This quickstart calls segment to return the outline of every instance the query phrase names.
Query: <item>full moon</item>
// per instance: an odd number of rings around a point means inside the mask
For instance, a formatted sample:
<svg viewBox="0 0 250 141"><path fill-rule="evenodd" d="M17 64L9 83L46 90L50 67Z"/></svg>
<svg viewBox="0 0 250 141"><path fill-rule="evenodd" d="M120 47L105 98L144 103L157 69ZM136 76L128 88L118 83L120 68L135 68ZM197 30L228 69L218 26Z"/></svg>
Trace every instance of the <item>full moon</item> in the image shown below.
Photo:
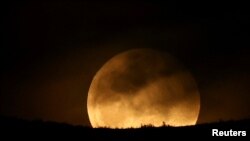
<svg viewBox="0 0 250 141"><path fill-rule="evenodd" d="M184 67L171 55L150 49L134 49L119 54L107 61L96 74L93 79L89 89L87 103L87 108L90 121L93 127L126 128L135 127L133 128L138 128L144 125L162 126L163 124L173 126L183 126L196 124L198 118L200 107L200 95L195 81L189 71Z"/></svg>

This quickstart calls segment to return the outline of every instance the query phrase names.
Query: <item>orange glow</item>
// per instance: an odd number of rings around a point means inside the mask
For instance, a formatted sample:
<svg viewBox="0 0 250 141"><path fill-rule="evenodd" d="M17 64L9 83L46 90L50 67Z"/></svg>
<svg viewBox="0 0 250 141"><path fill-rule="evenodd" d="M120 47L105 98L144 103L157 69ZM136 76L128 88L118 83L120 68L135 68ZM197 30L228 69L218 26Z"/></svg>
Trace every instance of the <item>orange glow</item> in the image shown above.
<svg viewBox="0 0 250 141"><path fill-rule="evenodd" d="M129 65L135 62L128 62L129 52L124 53L116 56L106 63L97 73L93 80L89 90L87 107L90 120L93 127L127 128L132 127L141 127L141 125L147 125L162 126L163 122L168 125L176 126L195 125L198 118L200 103L199 93L192 77L187 71L177 71L169 75L159 75L158 73L165 69L168 69L176 66L176 64L167 66L163 58L159 58L158 63L152 64L149 60L148 64L139 67L139 74L142 71L146 71L146 75L142 75L142 78L126 73L130 70ZM139 51L139 55L148 55L148 50L136 50L135 53ZM151 56L148 58L152 57L157 60L159 53L153 51ZM145 84L140 79L144 79L151 76L152 72L155 77L146 81ZM116 83L114 89L112 86L112 81L122 85L120 89ZM116 72L122 77L114 77ZM147 68L148 65L155 65L153 68ZM135 76L136 83L132 82ZM168 57L168 61L173 59ZM172 62L168 63L169 64L174 63ZM137 70L133 72L137 73ZM121 76L125 75L125 77Z"/></svg>

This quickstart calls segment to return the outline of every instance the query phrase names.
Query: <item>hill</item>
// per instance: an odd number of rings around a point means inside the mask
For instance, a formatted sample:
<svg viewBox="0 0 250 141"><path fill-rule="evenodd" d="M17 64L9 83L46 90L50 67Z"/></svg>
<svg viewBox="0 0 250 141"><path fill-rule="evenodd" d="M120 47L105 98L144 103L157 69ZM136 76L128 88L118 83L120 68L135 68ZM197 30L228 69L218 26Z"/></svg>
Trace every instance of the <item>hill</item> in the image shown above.
<svg viewBox="0 0 250 141"><path fill-rule="evenodd" d="M140 128L136 129L135 128L123 129L98 128L94 128L81 126L73 126L68 124L52 122L46 122L38 120L33 121L29 121L15 118L4 117L0 117L0 130L2 133L2 135L12 135L31 136L41 136L46 137L46 136L67 137L75 137L87 140L133 140L158 139L166 139L169 137L199 137L212 136L212 129L218 129L218 133L213 135L222 135L231 136L240 135L240 136L244 135L242 131L246 131L246 136L249 136L248 133L250 125L250 119L243 120L237 121L223 121L214 123L194 125L195 126L176 127L164 126L160 127L144 126ZM223 132L226 131L226 133Z"/></svg>

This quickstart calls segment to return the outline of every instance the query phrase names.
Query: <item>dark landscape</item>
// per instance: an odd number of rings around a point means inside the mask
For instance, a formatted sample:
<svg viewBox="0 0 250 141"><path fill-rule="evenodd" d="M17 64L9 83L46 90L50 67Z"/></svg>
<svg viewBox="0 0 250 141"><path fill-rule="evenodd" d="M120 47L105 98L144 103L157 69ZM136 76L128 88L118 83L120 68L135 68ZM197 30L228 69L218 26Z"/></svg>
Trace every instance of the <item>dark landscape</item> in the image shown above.
<svg viewBox="0 0 250 141"><path fill-rule="evenodd" d="M246 137L250 136L250 86L250 32L249 28L250 22L250 9L248 3L233 1L210 3L205 1L193 2L188 1L184 2L170 1L155 2L137 1L70 1L66 0L54 1L18 1L14 0L3 3L2 32L3 39L0 51L1 64L0 77L0 140L19 140L23 137L28 137L35 141L45 137L48 141L52 140L51 136L56 136L55 140L73 140L73 139L106 141L135 140L172 140L178 138L190 140L184 137L201 137L202 141L212 136L212 128L221 131L246 131ZM100 77L99 82L105 84L103 88L95 87L97 100L93 100L88 107L88 101L93 80L107 62L117 55L135 49L150 49L164 54L173 56L182 67L175 67L178 65L167 65L163 71L155 67L170 59L158 59L154 56L149 59L142 58L137 61L130 58L116 69L112 70L117 65L112 65L107 68L113 72L107 77ZM156 123L167 122L162 127L154 127L150 125L144 125L140 128L114 129L107 127L98 128L92 123L109 121L107 125L111 126L126 119L143 118L153 115L152 113L157 113L154 118L150 118L150 122L143 122L154 124L152 119L159 119ZM177 125L181 122L172 124L162 118L168 118L172 121L178 121L178 118L191 119L183 114L188 115L195 112L193 119L198 125L181 127L171 127L166 124ZM128 103L133 100L127 100L129 108L125 107L115 94L131 98L131 90L136 97L138 92L146 91L141 94L153 94L152 98L147 95L141 98L143 102ZM104 111L101 120L95 121L91 115L97 113L87 108L98 104L97 110ZM179 77L179 74L188 74L192 75L194 85L177 85L176 82L185 82L185 84L193 84L185 77ZM189 102L189 92L199 92L199 101ZM176 108L176 104L181 105L182 109L178 114L171 117L169 111ZM165 99L157 95L161 94L167 97L183 94L184 98ZM113 106L113 103L120 103L121 107ZM157 86L157 90L152 88L145 86ZM150 70L150 73L144 73L144 70ZM126 127L133 126L126 122ZM131 120L139 122L139 126L142 120ZM190 108L182 103L188 103Z"/></svg>
<svg viewBox="0 0 250 141"><path fill-rule="evenodd" d="M150 125L144 125L140 128L119 129L101 128L94 128L83 126L74 126L67 124L63 123L49 122L45 122L40 120L36 120L30 121L21 119L5 117L2 116L0 120L0 125L2 133L10 133L14 135L16 134L24 136L30 136L43 135L43 137L50 136L56 136L60 137L69 136L86 139L97 140L142 140L151 138L158 139L163 139L169 137L212 137L212 129L217 129L220 131L246 131L248 137L248 133L250 125L250 121L249 119L234 121L221 121L213 123L202 124L194 125L196 126L174 127L164 125L161 127L154 127Z"/></svg>

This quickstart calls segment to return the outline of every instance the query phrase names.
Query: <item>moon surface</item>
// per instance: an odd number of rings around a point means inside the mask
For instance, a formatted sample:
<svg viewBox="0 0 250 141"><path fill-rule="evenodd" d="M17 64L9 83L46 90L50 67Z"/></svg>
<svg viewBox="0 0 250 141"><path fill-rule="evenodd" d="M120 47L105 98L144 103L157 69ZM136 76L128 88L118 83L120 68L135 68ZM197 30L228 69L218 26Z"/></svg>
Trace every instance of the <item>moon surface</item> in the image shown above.
<svg viewBox="0 0 250 141"><path fill-rule="evenodd" d="M168 54L150 49L134 49L118 54L105 63L99 71L95 75L90 86L87 101L87 108L90 121L93 127L126 128L134 127L135 128L147 125L160 126L164 124L174 126L179 126L192 125L196 124L198 118L200 107L200 95L195 81L190 73L174 58Z"/></svg>

